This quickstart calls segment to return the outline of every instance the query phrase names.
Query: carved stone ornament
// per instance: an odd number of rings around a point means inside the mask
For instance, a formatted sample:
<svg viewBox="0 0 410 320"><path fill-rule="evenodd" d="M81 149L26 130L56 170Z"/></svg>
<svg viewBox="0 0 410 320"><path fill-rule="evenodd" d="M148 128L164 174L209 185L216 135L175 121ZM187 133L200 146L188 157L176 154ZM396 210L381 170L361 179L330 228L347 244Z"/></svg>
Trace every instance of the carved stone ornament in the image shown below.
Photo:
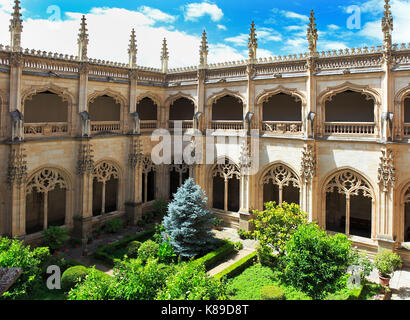
<svg viewBox="0 0 410 320"><path fill-rule="evenodd" d="M108 162L102 162L95 167L93 171L93 175L97 180L99 182L105 183L113 178L115 179L119 179L119 170L112 164Z"/></svg>
<svg viewBox="0 0 410 320"><path fill-rule="evenodd" d="M380 158L380 162L378 172L378 180L380 184L383 189L383 192L388 192L390 188L394 188L395 186L395 174L396 172L394 166L394 160L392 152L392 150L388 149L383 149L382 151L382 155Z"/></svg>
<svg viewBox="0 0 410 320"><path fill-rule="evenodd" d="M142 147L140 139L136 139L133 143L132 147L132 151L129 155L129 164L131 168L136 168L136 167L141 165L143 156L142 149Z"/></svg>
<svg viewBox="0 0 410 320"><path fill-rule="evenodd" d="M8 175L8 183L11 185L15 184L20 185L25 182L25 180L27 177L27 163L25 159L26 155L23 148L12 148L9 158Z"/></svg>
<svg viewBox="0 0 410 320"><path fill-rule="evenodd" d="M26 189L26 193L29 194L35 191L42 193L47 193L53 190L57 187L61 189L67 189L67 184L64 178L58 169L52 168L45 168L35 173L34 176L32 176L27 184Z"/></svg>
<svg viewBox="0 0 410 320"><path fill-rule="evenodd" d="M215 177L219 176L225 180L226 181L235 177L235 178L239 180L241 175L239 167L235 164L231 162L227 159L225 159L225 163L223 164L219 164L215 165L213 170L212 172L212 176Z"/></svg>
<svg viewBox="0 0 410 320"><path fill-rule="evenodd" d="M358 196L361 192L364 197L373 198L371 190L370 184L360 176L354 172L350 170L344 170L335 174L326 187L326 192L329 193L334 192L335 188L340 194L345 194L347 198L353 195Z"/></svg>
<svg viewBox="0 0 410 320"><path fill-rule="evenodd" d="M316 159L315 152L313 146L309 145L307 145L302 152L301 171L301 176L303 180L307 183L310 183L315 176L316 172Z"/></svg>
<svg viewBox="0 0 410 320"><path fill-rule="evenodd" d="M81 175L88 174L92 174L94 169L94 159L92 145L88 143L87 143L80 146L80 150L78 164L78 174Z"/></svg>
<svg viewBox="0 0 410 320"><path fill-rule="evenodd" d="M272 166L264 176L262 182L263 184L267 184L272 183L282 188L291 184L296 188L300 188L300 183L298 178L294 172L284 165L280 164L277 164Z"/></svg>

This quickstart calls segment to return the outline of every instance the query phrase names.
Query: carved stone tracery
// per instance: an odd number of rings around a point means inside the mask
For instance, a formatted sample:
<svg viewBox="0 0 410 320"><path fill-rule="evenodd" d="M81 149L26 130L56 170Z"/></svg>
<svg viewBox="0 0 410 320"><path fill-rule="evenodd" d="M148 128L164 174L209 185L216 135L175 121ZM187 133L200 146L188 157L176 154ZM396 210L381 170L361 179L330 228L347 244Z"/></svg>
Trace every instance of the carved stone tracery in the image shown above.
<svg viewBox="0 0 410 320"><path fill-rule="evenodd" d="M307 183L310 183L315 176L316 174L316 157L314 147L310 145L307 145L302 152L301 171L301 176L303 180Z"/></svg>
<svg viewBox="0 0 410 320"><path fill-rule="evenodd" d="M394 188L395 186L395 173L396 173L394 165L394 160L392 152L392 150L388 149L383 149L382 151L382 155L380 158L380 162L378 172L378 180L383 189L383 192L388 192L390 188Z"/></svg>
<svg viewBox="0 0 410 320"><path fill-rule="evenodd" d="M95 167L93 171L93 175L97 180L99 182L105 183L113 178L115 179L119 179L119 170L112 164L108 162L102 162Z"/></svg>
<svg viewBox="0 0 410 320"><path fill-rule="evenodd" d="M290 185L296 188L300 188L300 182L298 178L295 173L286 166L282 164L276 164L271 167L263 177L262 184L267 184L272 183L277 186L281 189Z"/></svg>
<svg viewBox="0 0 410 320"><path fill-rule="evenodd" d="M372 192L369 183L362 178L362 177L350 170L344 170L335 174L326 187L326 192L329 193L333 192L337 190L339 194L344 194L348 197L353 196L359 196L361 192L364 197L373 198Z"/></svg>
<svg viewBox="0 0 410 320"><path fill-rule="evenodd" d="M227 181L230 179L235 178L239 180L241 175L239 167L228 159L225 159L225 163L223 164L219 164L215 165L212 172L212 176L215 177L219 176L220 177Z"/></svg>
<svg viewBox="0 0 410 320"><path fill-rule="evenodd" d="M12 186L15 182L19 186L24 183L27 176L27 163L25 159L27 157L25 153L23 148L12 148L9 158L8 175L8 183Z"/></svg>
<svg viewBox="0 0 410 320"><path fill-rule="evenodd" d="M44 168L33 175L30 179L26 186L26 194L30 194L34 191L41 193L47 193L54 190L57 186L61 189L67 189L67 183L63 176L59 170L54 168Z"/></svg>

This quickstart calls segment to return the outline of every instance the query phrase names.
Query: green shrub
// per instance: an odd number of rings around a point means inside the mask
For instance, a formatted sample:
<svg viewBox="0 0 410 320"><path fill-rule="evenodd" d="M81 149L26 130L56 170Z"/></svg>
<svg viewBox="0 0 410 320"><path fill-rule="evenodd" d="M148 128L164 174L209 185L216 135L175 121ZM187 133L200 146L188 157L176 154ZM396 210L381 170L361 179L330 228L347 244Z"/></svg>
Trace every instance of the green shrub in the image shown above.
<svg viewBox="0 0 410 320"><path fill-rule="evenodd" d="M127 247L127 256L130 258L137 258L138 256L138 251L141 246L141 242L137 241L133 241L129 243Z"/></svg>
<svg viewBox="0 0 410 320"><path fill-rule="evenodd" d="M258 244L256 249L258 262L259 263L264 266L268 266L269 267L274 268L278 266L279 261L278 257L272 254L272 249L268 246L262 246Z"/></svg>
<svg viewBox="0 0 410 320"><path fill-rule="evenodd" d="M233 253L235 252L234 244L232 242L228 241L225 240L223 245L214 251L211 252L201 258L194 260L199 264L203 263L205 266L206 270L210 270L211 269L217 265L228 256Z"/></svg>
<svg viewBox="0 0 410 320"><path fill-rule="evenodd" d="M166 239L159 245L158 252L159 261L162 262L166 263L170 263L174 262L177 256L170 242L168 237L166 235Z"/></svg>
<svg viewBox="0 0 410 320"><path fill-rule="evenodd" d="M35 286L38 285L42 278L43 269L45 262L49 260L50 254L48 248L37 248L31 251L30 246L24 246L22 241L15 239L4 238L0 237L0 268L22 268L23 272L22 274L13 285L0 299L16 299L25 298L29 296Z"/></svg>
<svg viewBox="0 0 410 320"><path fill-rule="evenodd" d="M154 222L154 213L152 212L147 212L142 215L142 220L144 220L144 222L149 224L150 223Z"/></svg>
<svg viewBox="0 0 410 320"><path fill-rule="evenodd" d="M265 286L267 287L263 287L261 291L261 299L264 300L286 300L285 293L280 287L274 286Z"/></svg>
<svg viewBox="0 0 410 320"><path fill-rule="evenodd" d="M152 211L154 215L154 217L159 217L161 218L165 216L167 212L168 208L168 202L165 200L160 199L155 201L154 202L152 206Z"/></svg>
<svg viewBox="0 0 410 320"><path fill-rule="evenodd" d="M380 276L386 278L390 278L394 272L396 270L402 266L402 262L400 257L398 254L386 249L378 253L374 261L374 265L378 271Z"/></svg>
<svg viewBox="0 0 410 320"><path fill-rule="evenodd" d="M144 264L150 258L156 258L158 257L159 245L155 242L151 240L149 240L143 243L142 243L138 251L138 257Z"/></svg>
<svg viewBox="0 0 410 320"><path fill-rule="evenodd" d="M63 246L64 242L70 239L71 238L67 235L68 231L64 228L51 226L46 230L42 231L44 245L48 247L52 250L57 250L61 248Z"/></svg>
<svg viewBox="0 0 410 320"><path fill-rule="evenodd" d="M109 298L117 300L154 300L159 290L164 286L169 274L172 274L172 269L168 266L159 263L149 258L145 265L138 259L132 260L122 261L117 264L114 269L114 275L109 290Z"/></svg>
<svg viewBox="0 0 410 320"><path fill-rule="evenodd" d="M243 258L230 266L214 276L214 278L219 279L221 279L225 277L227 279L234 277L238 275L247 268L251 266L255 263L256 259L256 252L254 252L249 255Z"/></svg>
<svg viewBox="0 0 410 320"><path fill-rule="evenodd" d="M156 224L154 228L155 228L155 233L153 237L153 241L154 241L159 244L161 244L164 240L165 231L165 227L164 227L163 223L159 224Z"/></svg>
<svg viewBox="0 0 410 320"><path fill-rule="evenodd" d="M334 236L331 236L314 224L301 225L298 230L293 233L285 248L286 254L283 259L285 267L284 272L285 279L290 285L316 299L321 299L329 293L335 292L338 288L337 284L339 280L346 272L350 262L350 255L351 243L345 235L338 234Z"/></svg>
<svg viewBox="0 0 410 320"><path fill-rule="evenodd" d="M111 233L116 233L122 230L123 228L123 222L121 219L117 218L115 219L113 219L107 222L106 221L105 228L106 232Z"/></svg>
<svg viewBox="0 0 410 320"><path fill-rule="evenodd" d="M78 265L80 266L75 266L68 269L64 272L61 278L61 287L64 291L68 292L70 290L75 287L76 284L81 282L85 279L88 274L88 269L84 266Z"/></svg>
<svg viewBox="0 0 410 320"><path fill-rule="evenodd" d="M244 229L240 229L237 231L239 238L240 236L240 239L244 240L249 239L253 239L252 232L250 231L245 231Z"/></svg>
<svg viewBox="0 0 410 320"><path fill-rule="evenodd" d="M168 278L163 288L159 292L157 296L157 300L213 300L224 299L226 288L224 283L216 280L207 275L204 264L188 263L183 263L175 267L175 268Z"/></svg>
<svg viewBox="0 0 410 320"><path fill-rule="evenodd" d="M145 221L141 219L142 220L138 220L137 222L137 226L142 228L143 227L146 225Z"/></svg>
<svg viewBox="0 0 410 320"><path fill-rule="evenodd" d="M88 274L84 280L69 291L68 296L68 300L105 300L109 299L109 289L111 284L112 278L108 275L98 270L97 271L95 267L88 269Z"/></svg>
<svg viewBox="0 0 410 320"><path fill-rule="evenodd" d="M243 249L243 243L239 241L240 242L235 242L234 245L234 249L237 251L239 251Z"/></svg>
<svg viewBox="0 0 410 320"><path fill-rule="evenodd" d="M265 203L265 210L263 211L254 210L253 212L254 218L250 222L254 227L253 237L257 239L262 247L269 247L276 251L281 255L283 254L286 243L290 238L293 232L297 230L299 226L307 223L307 214L301 211L300 207L295 204L288 204L284 202L280 205L278 205L274 202Z"/></svg>

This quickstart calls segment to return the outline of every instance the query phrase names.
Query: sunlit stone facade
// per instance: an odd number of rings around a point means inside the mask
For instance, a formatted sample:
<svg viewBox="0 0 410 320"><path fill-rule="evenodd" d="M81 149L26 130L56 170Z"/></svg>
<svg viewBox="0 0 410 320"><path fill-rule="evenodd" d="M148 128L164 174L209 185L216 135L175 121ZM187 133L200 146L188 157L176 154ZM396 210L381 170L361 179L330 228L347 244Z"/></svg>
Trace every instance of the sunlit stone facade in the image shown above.
<svg viewBox="0 0 410 320"><path fill-rule="evenodd" d="M382 23L385 39L383 45L376 47L316 52L317 31L313 13L308 27L309 53L265 59L257 59L257 32L252 24L249 42L249 59L245 61L207 64L208 47L205 31L200 48L200 63L196 67L169 69L167 43L163 42L161 70L137 66L135 32L131 34L128 65L87 58L88 37L85 17L82 21L78 41L79 53L77 57L20 48L22 24L17 0L10 28L12 44L0 48L0 234L21 237L29 241L39 239L40 231L51 225L66 226L77 238L85 239L97 225L119 216L135 224L156 199L169 199L183 181L190 176L206 191L210 208L230 227L247 229L252 209L262 209L265 201L298 202L313 221L330 231L346 233L361 247L375 253L380 246L396 250L409 262L410 256L401 244L410 240L410 46L391 44L392 23L388 1ZM173 136L177 125L182 123L183 133L212 129L215 140L214 157L219 163L189 165L176 163L157 165L152 161L151 151L159 143L151 139L152 131L160 128L169 130ZM245 157L257 149L258 172L247 176ZM229 137L237 133L247 138L235 148L227 148ZM258 129L257 139L251 139L250 132ZM199 152L208 153L204 144Z"/></svg>

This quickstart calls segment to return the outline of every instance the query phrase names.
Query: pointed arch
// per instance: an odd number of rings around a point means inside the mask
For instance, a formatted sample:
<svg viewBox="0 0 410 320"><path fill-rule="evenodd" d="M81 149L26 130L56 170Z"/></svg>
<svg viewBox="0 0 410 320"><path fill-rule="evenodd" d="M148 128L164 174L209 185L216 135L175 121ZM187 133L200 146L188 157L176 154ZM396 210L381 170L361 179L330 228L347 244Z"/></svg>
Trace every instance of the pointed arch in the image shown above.
<svg viewBox="0 0 410 320"><path fill-rule="evenodd" d="M179 92L168 97L165 101L165 105L168 109L170 107L172 103L181 98L185 98L192 101L195 107L197 107L197 101L192 95L184 93L180 91L181 92Z"/></svg>
<svg viewBox="0 0 410 320"><path fill-rule="evenodd" d="M298 90L294 88L288 88L281 85L280 85L276 87L277 88L267 90L265 89L256 97L257 105L261 105L271 97L273 96L281 93L294 97L296 100L301 102L303 107L306 106L307 102L306 98L304 94Z"/></svg>
<svg viewBox="0 0 410 320"><path fill-rule="evenodd" d="M145 98L149 98L158 106L162 106L163 104L163 99L158 95L150 91L145 92L141 93L137 96L137 98L136 103L138 104L139 102Z"/></svg>
<svg viewBox="0 0 410 320"><path fill-rule="evenodd" d="M213 94L209 97L208 96L206 105L210 108L212 107L212 105L220 99L226 96L231 96L236 98L240 100L244 107L247 105L247 101L245 97L240 94L239 91L233 91L229 89L225 88L224 89Z"/></svg>
<svg viewBox="0 0 410 320"><path fill-rule="evenodd" d="M365 175L350 167L336 169L323 180L322 186L322 205L324 209L322 215L327 230L357 236L368 238L373 238L375 235L375 196L374 189L370 181Z"/></svg>
<svg viewBox="0 0 410 320"><path fill-rule="evenodd" d="M259 202L262 208L266 202L274 201L280 205L284 202L300 204L301 200L301 178L292 167L280 161L270 163L263 168L259 177Z"/></svg>
<svg viewBox="0 0 410 320"><path fill-rule="evenodd" d="M410 102L410 84L409 84L398 91L395 96L395 107L394 114L398 115L395 119L395 126L396 130L395 135L400 138L405 136L408 137L410 136L410 122L408 119L406 122L406 118L408 118L410 113L410 107L408 103L406 106L406 102L407 98Z"/></svg>
<svg viewBox="0 0 410 320"><path fill-rule="evenodd" d="M406 181L399 190L400 190L400 204L397 206L400 212L398 241L401 242L410 242L410 181Z"/></svg>
<svg viewBox="0 0 410 320"><path fill-rule="evenodd" d="M42 230L46 230L49 226L59 226L71 224L72 214L70 210L71 206L71 200L72 180L69 173L65 169L51 165L45 165L35 170L30 174L25 186L26 200L26 205L25 228L26 234L36 233Z"/></svg>
<svg viewBox="0 0 410 320"><path fill-rule="evenodd" d="M92 103L94 102L96 98L103 96L108 96L114 99L116 103L121 105L121 107L123 107L127 105L127 98L117 91L115 91L109 88L107 88L103 90L96 90L88 96L88 104Z"/></svg>

